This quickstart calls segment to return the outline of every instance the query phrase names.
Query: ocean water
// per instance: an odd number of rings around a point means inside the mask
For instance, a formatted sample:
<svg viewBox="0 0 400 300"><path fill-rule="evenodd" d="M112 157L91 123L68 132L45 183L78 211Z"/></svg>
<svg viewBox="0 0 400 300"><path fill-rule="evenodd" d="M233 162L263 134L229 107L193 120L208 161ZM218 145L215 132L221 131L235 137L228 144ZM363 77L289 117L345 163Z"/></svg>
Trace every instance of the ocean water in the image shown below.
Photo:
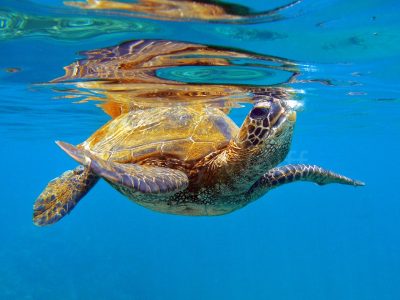
<svg viewBox="0 0 400 300"><path fill-rule="evenodd" d="M321 299L400 299L400 198L398 189L400 158L400 94L399 90L400 52L400 6L398 1L347 1L341 0L299 1L277 12L272 10L291 1L229 1L250 7L251 12L271 12L263 17L247 16L238 20L169 19L110 10L89 10L68 6L59 0L0 0L0 156L2 160L0 226L0 299ZM317 164L365 182L367 186L358 188L339 185L320 186L305 182L281 186L255 202L231 214L217 217L187 217L156 213L133 203L101 181L79 204L71 214L52 226L38 227L32 223L32 205L49 180L77 165L53 143L58 139L77 144L84 140L109 119L97 105L99 101L76 102L85 98L90 89L71 90L70 86L45 83L64 75L63 67L83 58L82 51L104 48L139 39L163 39L210 45L244 53L258 53L259 58L222 67L186 66L161 69L156 73L160 78L196 84L229 84L233 86L283 86L294 90L296 100L301 104L290 153L284 163L308 163ZM244 100L241 108L233 108L230 115L239 126L252 106ZM280 57L278 61L261 58Z"/></svg>

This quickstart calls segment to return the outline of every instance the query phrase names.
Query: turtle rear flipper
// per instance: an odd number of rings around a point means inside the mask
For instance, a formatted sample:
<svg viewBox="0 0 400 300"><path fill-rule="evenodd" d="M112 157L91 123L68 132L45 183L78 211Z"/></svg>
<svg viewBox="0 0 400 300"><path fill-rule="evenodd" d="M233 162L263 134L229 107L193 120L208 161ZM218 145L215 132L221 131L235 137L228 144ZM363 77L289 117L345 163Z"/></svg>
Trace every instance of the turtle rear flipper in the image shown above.
<svg viewBox="0 0 400 300"><path fill-rule="evenodd" d="M122 187L124 191L129 191L130 195L135 193L144 194L158 194L175 193L185 189L188 185L189 181L187 176L184 172L174 169L163 167L147 166L131 163L124 163L124 164L102 159L83 149L79 149L68 143L58 141L57 144L69 155L78 162L89 168L92 172L101 177L113 185L118 187Z"/></svg>
<svg viewBox="0 0 400 300"><path fill-rule="evenodd" d="M55 223L71 211L75 206L99 180L99 177L89 170L91 169L79 165L77 168L65 172L60 176L50 181L44 190L39 196L35 202L34 206L33 221L35 225L42 226L49 225Z"/></svg>

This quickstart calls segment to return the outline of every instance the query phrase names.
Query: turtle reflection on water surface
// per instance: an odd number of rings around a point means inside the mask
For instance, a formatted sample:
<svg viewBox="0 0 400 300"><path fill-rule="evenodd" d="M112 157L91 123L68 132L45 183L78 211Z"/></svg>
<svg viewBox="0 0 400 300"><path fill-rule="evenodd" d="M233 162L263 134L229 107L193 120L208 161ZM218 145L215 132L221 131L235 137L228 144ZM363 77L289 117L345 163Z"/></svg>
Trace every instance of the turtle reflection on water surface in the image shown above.
<svg viewBox="0 0 400 300"><path fill-rule="evenodd" d="M194 20L198 21L221 22L228 22L249 23L271 21L281 18L278 13L299 3L299 0L295 0L283 5L261 12L254 12L249 7L235 3L231 3L226 1L200 0L193 1L191 0L145 0L131 1L93 0L86 0L86 2L79 1L64 1L65 5L98 11L104 10L110 15L114 10L116 14L127 16L131 12L133 16L164 20L185 21Z"/></svg>
<svg viewBox="0 0 400 300"><path fill-rule="evenodd" d="M34 223L41 226L55 223L72 210L80 200L96 183L100 178L104 179L120 192L135 202L152 210L173 214L197 216L223 215L236 210L259 198L273 188L283 184L301 180L314 182L319 184L338 183L358 186L362 183L313 165L289 165L276 167L286 156L289 150L296 117L296 113L281 99L260 95L239 129L230 118L218 108L203 106L182 106L158 107L131 111L120 115L103 126L84 142L76 147L63 142L57 142L62 149L80 164L76 169L66 172L50 182L38 198L34 206Z"/></svg>

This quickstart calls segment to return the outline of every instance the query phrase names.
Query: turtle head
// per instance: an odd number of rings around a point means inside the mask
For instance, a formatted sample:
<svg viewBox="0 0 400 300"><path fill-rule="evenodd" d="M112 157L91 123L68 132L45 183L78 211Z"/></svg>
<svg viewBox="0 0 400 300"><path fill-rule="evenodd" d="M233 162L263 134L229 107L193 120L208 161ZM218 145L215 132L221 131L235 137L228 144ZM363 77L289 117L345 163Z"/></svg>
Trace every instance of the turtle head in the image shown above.
<svg viewBox="0 0 400 300"><path fill-rule="evenodd" d="M249 153L251 158L257 160L257 164L267 164L270 168L282 161L286 156L289 150L294 126L296 119L296 112L287 104L285 100L268 97L264 97L258 100L247 116L236 138L236 144L242 150Z"/></svg>

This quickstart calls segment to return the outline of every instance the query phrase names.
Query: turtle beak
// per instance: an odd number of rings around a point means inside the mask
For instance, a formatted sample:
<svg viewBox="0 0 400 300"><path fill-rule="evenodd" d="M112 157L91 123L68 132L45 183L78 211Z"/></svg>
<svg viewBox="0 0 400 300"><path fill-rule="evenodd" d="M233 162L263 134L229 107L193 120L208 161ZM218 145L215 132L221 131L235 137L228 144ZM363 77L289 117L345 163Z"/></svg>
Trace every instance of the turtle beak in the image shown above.
<svg viewBox="0 0 400 300"><path fill-rule="evenodd" d="M288 120L292 122L295 122L296 120L296 111L290 111L287 117Z"/></svg>
<svg viewBox="0 0 400 300"><path fill-rule="evenodd" d="M289 120L291 122L296 122L296 111L298 111L302 109L303 107L303 103L299 101L295 100L285 100L284 102L287 109L286 116L288 121Z"/></svg>
<svg viewBox="0 0 400 300"><path fill-rule="evenodd" d="M288 100L284 100L284 102L287 108L292 109L290 110L300 111L302 110L304 106L303 102L297 100L289 99Z"/></svg>

